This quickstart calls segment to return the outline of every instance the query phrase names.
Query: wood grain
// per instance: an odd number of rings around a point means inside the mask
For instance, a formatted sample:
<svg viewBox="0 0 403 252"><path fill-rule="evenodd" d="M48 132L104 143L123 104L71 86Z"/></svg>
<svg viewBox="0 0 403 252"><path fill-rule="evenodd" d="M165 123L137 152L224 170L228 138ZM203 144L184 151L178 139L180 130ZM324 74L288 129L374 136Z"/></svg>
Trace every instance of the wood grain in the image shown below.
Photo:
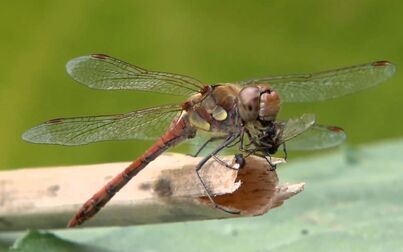
<svg viewBox="0 0 403 252"><path fill-rule="evenodd" d="M209 200L205 196L205 192L195 174L194 168L200 159L180 154L166 153L155 160L126 186L93 218L82 226L119 226L196 220L230 218L244 216L259 215L265 213L272 208L281 205L284 200L298 193L303 190L304 183L289 185L278 185L278 179L275 171L270 171L267 162L257 157L248 157L245 167L238 171L226 168L215 161L210 161L202 170L202 176L215 196L216 202L228 208L237 209L241 211L240 215L229 214L212 207ZM47 229L64 228L70 218L81 205L87 199L117 173L127 166L128 162L116 163L45 168L34 168L0 172L0 230ZM227 163L235 164L232 157L225 157Z"/></svg>

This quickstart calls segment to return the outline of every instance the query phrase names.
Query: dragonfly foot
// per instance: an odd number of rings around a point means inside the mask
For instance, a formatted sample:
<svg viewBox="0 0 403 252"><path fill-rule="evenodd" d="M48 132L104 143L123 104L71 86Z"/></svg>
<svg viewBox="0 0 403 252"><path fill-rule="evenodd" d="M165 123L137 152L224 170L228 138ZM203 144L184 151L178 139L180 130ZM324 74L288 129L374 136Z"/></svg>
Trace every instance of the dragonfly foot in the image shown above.
<svg viewBox="0 0 403 252"><path fill-rule="evenodd" d="M235 154L235 161L239 166L239 168L237 169L242 169L245 165L246 162L245 159L242 154Z"/></svg>
<svg viewBox="0 0 403 252"><path fill-rule="evenodd" d="M233 170L237 170L241 169L244 164L244 160L243 162L239 157L235 156L235 164L233 165L229 164L225 161L223 160L219 157L215 155L212 155L212 156L215 160L216 161L223 166L225 166L225 167Z"/></svg>
<svg viewBox="0 0 403 252"><path fill-rule="evenodd" d="M275 171L277 169L277 165L269 163L270 167L269 166L268 171Z"/></svg>
<svg viewBox="0 0 403 252"><path fill-rule="evenodd" d="M277 167L277 165L272 163L271 161L271 157L270 155L268 159L266 156L260 156L262 157L266 160L270 167L267 168L268 171L275 171Z"/></svg>

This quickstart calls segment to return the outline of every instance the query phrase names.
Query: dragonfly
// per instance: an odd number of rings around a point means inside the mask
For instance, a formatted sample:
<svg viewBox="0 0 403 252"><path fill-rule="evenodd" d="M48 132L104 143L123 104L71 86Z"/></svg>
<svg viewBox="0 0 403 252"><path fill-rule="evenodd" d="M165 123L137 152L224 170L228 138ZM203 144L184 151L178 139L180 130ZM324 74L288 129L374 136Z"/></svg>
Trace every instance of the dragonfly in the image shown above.
<svg viewBox="0 0 403 252"><path fill-rule="evenodd" d="M211 137L202 145L196 155L208 145L218 141L195 167L196 174L213 206L230 213L238 212L216 205L210 191L200 175L200 171L209 159L215 159L220 161L230 168L235 168L223 162L218 155L224 150L236 146L241 154L236 156L241 165L243 154L265 157L270 163L270 158L282 145L286 156L285 143L288 149L301 150L314 150L332 147L341 144L347 137L342 128L316 124L314 114L306 114L283 121L277 119L282 102L294 103L322 101L350 94L376 85L390 78L395 72L395 66L387 61L379 61L322 72L303 74L293 74L260 78L230 83L206 84L194 78L185 75L147 70L103 54L93 54L72 59L66 65L67 73L76 81L93 89L149 91L186 97L182 103L178 104L158 106L122 114L52 119L28 130L22 136L24 140L35 143L67 145L79 145L108 140L123 140L128 139L155 140L154 144L120 173L113 178L87 201L81 207L68 223L68 227L79 225L93 216L126 184L152 161L168 149L182 142L191 141L202 132L211 133Z"/></svg>

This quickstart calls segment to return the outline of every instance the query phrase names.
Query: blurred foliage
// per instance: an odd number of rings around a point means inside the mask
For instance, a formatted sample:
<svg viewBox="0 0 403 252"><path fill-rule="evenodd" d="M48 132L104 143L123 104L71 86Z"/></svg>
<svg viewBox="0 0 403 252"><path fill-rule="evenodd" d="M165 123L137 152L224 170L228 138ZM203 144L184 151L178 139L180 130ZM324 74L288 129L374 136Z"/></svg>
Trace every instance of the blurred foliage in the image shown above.
<svg viewBox="0 0 403 252"><path fill-rule="evenodd" d="M50 118L73 116L120 113L158 104L182 102L182 98L147 93L118 91L114 92L92 90L77 84L67 76L64 69L65 63L71 58L92 53L105 53L149 69L186 74L209 83L233 81L268 75L317 71L385 59L392 61L398 67L395 77L379 87L332 101L308 104L284 104L281 117L286 118L307 112L315 113L320 123L341 126L347 131L350 144L366 143L388 138L402 137L402 109L403 76L400 70L403 60L402 1L395 0L317 1L246 1L127 1L88 0L89 1L3 1L0 22L1 39L0 82L0 169L52 165L94 163L129 160L142 153L152 143L136 141L108 142L76 147L36 145L23 142L19 136L27 129ZM281 180L293 182L304 181L308 182L305 192L282 207L263 217L121 228L89 229L55 232L56 236L45 233L30 232L15 244L15 251L46 251L46 246L52 251L66 249L90 251L99 246L115 251L152 250L188 250L253 251L285 251L306 250L335 251L396 251L402 248L402 205L401 199L402 184L401 157L402 143L362 149L348 146L344 150L345 154L331 155L295 163L291 152L290 164L279 171ZM0 235L0 252L9 246L11 239Z"/></svg>
<svg viewBox="0 0 403 252"><path fill-rule="evenodd" d="M13 246L8 250L11 252L51 252L55 251L62 252L89 252L93 251L99 252L108 251L101 248L93 246L88 246L81 244L76 244L72 242L61 239L55 235L51 233L42 232L34 231L27 231L27 233L16 241Z"/></svg>
<svg viewBox="0 0 403 252"><path fill-rule="evenodd" d="M55 231L51 234L37 233L18 234L14 237L22 237L14 245L15 251L104 251L162 251L298 251L401 251L403 244L403 203L401 199L401 193L403 189L403 176L401 151L403 144L402 140L393 142L381 143L370 146L356 148L354 153L355 159L351 161L349 150L343 150L327 155L302 159L295 159L278 167L278 173L282 182L306 182L305 191L288 201L282 206L263 216L257 217L207 221L126 227L106 228L86 228L73 230Z"/></svg>
<svg viewBox="0 0 403 252"><path fill-rule="evenodd" d="M403 79L399 67L403 61L402 1L359 0L355 1L289 1L117 1L94 0L84 1L45 1L7 1L2 4L0 49L2 57L0 64L0 109L2 121L0 125L0 169L35 166L90 163L130 160L140 154L151 143L137 141L107 142L77 147L49 146L27 144L19 136L27 129L46 120L57 117L119 113L159 104L182 102L182 98L147 93L120 91L113 92L92 90L77 84L67 76L64 69L65 63L71 58L92 53L105 53L150 69L191 75L208 83L242 80L253 77L277 74L318 71L384 59L394 62L397 66L397 73L394 78L379 87L346 97L321 103L303 104L284 104L281 117L286 118L306 112L316 113L319 123L342 126L349 135L349 143L359 143L403 136L401 128L401 115L403 86L399 84Z"/></svg>

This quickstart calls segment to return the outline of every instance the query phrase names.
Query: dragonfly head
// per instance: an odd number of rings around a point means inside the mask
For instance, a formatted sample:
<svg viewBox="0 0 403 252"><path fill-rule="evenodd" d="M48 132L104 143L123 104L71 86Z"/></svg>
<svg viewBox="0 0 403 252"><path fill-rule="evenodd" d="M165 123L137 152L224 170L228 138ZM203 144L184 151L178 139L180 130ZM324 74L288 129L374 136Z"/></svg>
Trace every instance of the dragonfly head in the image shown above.
<svg viewBox="0 0 403 252"><path fill-rule="evenodd" d="M268 85L259 85L257 86L249 86L242 89L239 94L238 105L241 118L246 122L254 121L258 119L262 121L274 121L280 109L280 98L276 91L275 91Z"/></svg>

